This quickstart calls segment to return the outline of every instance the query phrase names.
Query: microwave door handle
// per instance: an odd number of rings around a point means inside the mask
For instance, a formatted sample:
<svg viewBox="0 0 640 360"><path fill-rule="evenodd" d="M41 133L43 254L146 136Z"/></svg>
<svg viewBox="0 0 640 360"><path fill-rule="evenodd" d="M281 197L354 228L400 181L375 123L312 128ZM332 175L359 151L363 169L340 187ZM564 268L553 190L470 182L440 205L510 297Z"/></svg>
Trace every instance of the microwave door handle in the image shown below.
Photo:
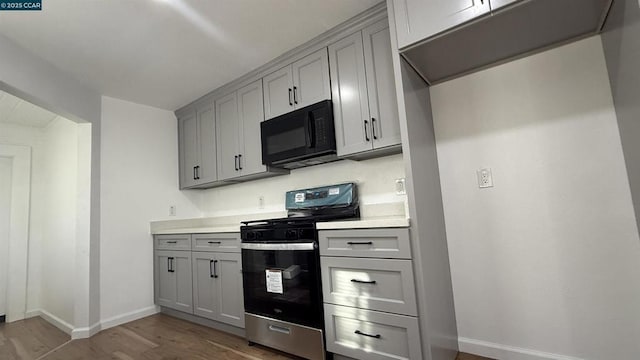
<svg viewBox="0 0 640 360"><path fill-rule="evenodd" d="M314 115L312 111L308 111L307 124L307 131L309 140L308 145L309 148L314 148L316 144L315 143L315 120Z"/></svg>

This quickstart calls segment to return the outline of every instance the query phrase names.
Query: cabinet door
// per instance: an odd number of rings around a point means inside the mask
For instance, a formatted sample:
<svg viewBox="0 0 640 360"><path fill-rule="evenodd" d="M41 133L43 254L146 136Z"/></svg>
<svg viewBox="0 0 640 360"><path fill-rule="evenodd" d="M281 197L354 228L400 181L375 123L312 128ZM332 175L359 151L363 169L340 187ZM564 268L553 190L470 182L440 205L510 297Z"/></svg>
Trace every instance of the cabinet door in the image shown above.
<svg viewBox="0 0 640 360"><path fill-rule="evenodd" d="M174 259L173 266L174 273L176 277L176 298L175 309L193 314L192 287L192 273L191 252L185 251L178 251L173 254Z"/></svg>
<svg viewBox="0 0 640 360"><path fill-rule="evenodd" d="M198 120L195 111L194 111L178 119L179 133L179 154L180 184L181 188L186 188L196 184L196 168L199 164L198 154L199 156L198 131Z"/></svg>
<svg viewBox="0 0 640 360"><path fill-rule="evenodd" d="M155 251L154 268L154 286L155 302L157 305L171 308L175 308L177 291L176 284L176 273L171 271L172 267L171 260L173 252L169 251Z"/></svg>
<svg viewBox="0 0 640 360"><path fill-rule="evenodd" d="M241 175L249 175L264 172L266 171L266 166L262 164L262 156L260 124L264 119L263 94L262 80L259 80L238 90L238 109L240 122L241 126L239 127L240 149L239 153L241 156L239 163Z"/></svg>
<svg viewBox="0 0 640 360"><path fill-rule="evenodd" d="M362 33L358 32L331 45L328 47L331 70L331 81L333 93L334 121L335 125L337 152L338 156L348 155L372 149L371 134L371 127L368 102L363 48Z"/></svg>
<svg viewBox="0 0 640 360"><path fill-rule="evenodd" d="M490 11L489 0L393 0L394 15L396 23L398 42L399 49L405 47L414 43L431 37L439 33L462 24Z"/></svg>
<svg viewBox="0 0 640 360"><path fill-rule="evenodd" d="M293 110L293 82L291 66L287 66L268 75L263 78L264 100L265 118L268 119L284 114Z"/></svg>
<svg viewBox="0 0 640 360"><path fill-rule="evenodd" d="M364 43L364 56L366 68L367 85L373 144L375 149L400 144L401 142L398 109L392 60L392 52L388 22L384 20L376 23L366 28L362 31Z"/></svg>
<svg viewBox="0 0 640 360"><path fill-rule="evenodd" d="M331 99L331 93L327 49L324 48L299 60L292 64L294 93L293 92L294 108L301 108L318 102L327 99Z"/></svg>
<svg viewBox="0 0 640 360"><path fill-rule="evenodd" d="M193 280L194 314L211 319L216 319L217 311L217 303L216 280L214 277L214 253L196 252L192 252L193 270Z"/></svg>
<svg viewBox="0 0 640 360"><path fill-rule="evenodd" d="M215 101L216 113L217 143L218 178L221 180L233 178L239 175L237 163L238 149L238 131L239 123L238 118L237 93L234 92Z"/></svg>
<svg viewBox="0 0 640 360"><path fill-rule="evenodd" d="M213 102L198 109L197 113L199 142L199 166L196 172L197 176L196 183L201 184L212 182L217 179L216 154L216 135L214 111L214 105Z"/></svg>
<svg viewBox="0 0 640 360"><path fill-rule="evenodd" d="M236 253L216 253L215 273L218 277L217 279L218 309L217 320L225 323L244 328L244 307L242 281L241 266L241 255Z"/></svg>
<svg viewBox="0 0 640 360"><path fill-rule="evenodd" d="M187 251L156 251L155 256L155 297L157 305L163 306L190 313L193 313L192 298L192 277L191 252Z"/></svg>

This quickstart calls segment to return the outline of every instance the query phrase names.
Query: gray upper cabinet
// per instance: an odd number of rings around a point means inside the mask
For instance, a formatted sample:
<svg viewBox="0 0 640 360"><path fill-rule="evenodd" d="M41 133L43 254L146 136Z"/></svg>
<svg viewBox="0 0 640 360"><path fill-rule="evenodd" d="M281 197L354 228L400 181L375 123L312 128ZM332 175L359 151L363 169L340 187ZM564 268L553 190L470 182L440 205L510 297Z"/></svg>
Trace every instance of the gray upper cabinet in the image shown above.
<svg viewBox="0 0 640 360"><path fill-rule="evenodd" d="M237 101L237 92L233 92L215 101L217 123L218 147L217 154L219 178L222 180L233 178L238 176L239 132L239 123Z"/></svg>
<svg viewBox="0 0 640 360"><path fill-rule="evenodd" d="M156 304L184 312L193 313L192 290L192 280L191 251L180 251L158 250L155 253L155 288L154 286Z"/></svg>
<svg viewBox="0 0 640 360"><path fill-rule="evenodd" d="M337 152L339 156L361 152L371 149L371 144L369 135L369 110L362 35L361 31L356 33L329 46L331 74L331 82L333 90L334 119L336 132Z"/></svg>
<svg viewBox="0 0 640 360"><path fill-rule="evenodd" d="M479 16L490 12L490 0L393 0L393 6L397 32L398 44L398 48L403 48L469 21ZM513 0L504 0L501 2L511 1Z"/></svg>
<svg viewBox="0 0 640 360"><path fill-rule="evenodd" d="M380 21L362 30L364 45L364 49L370 114L371 118L372 140L374 148L381 148L400 144L401 140L397 100L392 60L392 49L388 21Z"/></svg>
<svg viewBox="0 0 640 360"><path fill-rule="evenodd" d="M291 64L268 75L263 78L264 100L265 119L269 119L326 99L331 99L331 95L327 49L323 48Z"/></svg>
<svg viewBox="0 0 640 360"><path fill-rule="evenodd" d="M179 128L180 170L180 184L181 188L188 188L216 181L217 177L217 170L215 153L216 149L216 133L213 103L211 102L197 107L178 119Z"/></svg>
<svg viewBox="0 0 640 360"><path fill-rule="evenodd" d="M263 79L265 118L269 119L286 113L293 110L293 79L291 66L287 66L266 76Z"/></svg>
<svg viewBox="0 0 640 360"><path fill-rule="evenodd" d="M244 328L244 307L242 287L241 265L241 256L237 253L193 252L193 278L194 314L239 327Z"/></svg>
<svg viewBox="0 0 640 360"><path fill-rule="evenodd" d="M387 21L383 20L373 24L366 28L329 46L329 53L336 133L337 151L339 156L357 155L374 150L392 147L398 148L401 142L397 102L393 71L390 35Z"/></svg>
<svg viewBox="0 0 640 360"><path fill-rule="evenodd" d="M301 108L318 102L327 99L331 99L331 93L327 49L324 48L299 60L292 64L293 80L293 99L295 109Z"/></svg>
<svg viewBox="0 0 640 360"><path fill-rule="evenodd" d="M260 131L260 124L264 119L263 94L262 80L258 80L236 91L217 99L215 103L216 109L218 144L217 152L219 179L225 180L267 172L267 168L262 163L262 159Z"/></svg>

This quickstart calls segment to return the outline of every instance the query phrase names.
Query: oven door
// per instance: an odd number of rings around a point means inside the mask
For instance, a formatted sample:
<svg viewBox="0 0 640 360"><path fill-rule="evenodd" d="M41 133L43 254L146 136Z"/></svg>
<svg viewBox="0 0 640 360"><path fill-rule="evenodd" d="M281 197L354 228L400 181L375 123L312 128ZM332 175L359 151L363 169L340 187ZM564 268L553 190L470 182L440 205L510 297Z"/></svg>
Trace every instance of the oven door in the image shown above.
<svg viewBox="0 0 640 360"><path fill-rule="evenodd" d="M242 243L243 284L245 312L268 317L321 329L323 321L320 272L319 265L319 254L316 241L302 243Z"/></svg>

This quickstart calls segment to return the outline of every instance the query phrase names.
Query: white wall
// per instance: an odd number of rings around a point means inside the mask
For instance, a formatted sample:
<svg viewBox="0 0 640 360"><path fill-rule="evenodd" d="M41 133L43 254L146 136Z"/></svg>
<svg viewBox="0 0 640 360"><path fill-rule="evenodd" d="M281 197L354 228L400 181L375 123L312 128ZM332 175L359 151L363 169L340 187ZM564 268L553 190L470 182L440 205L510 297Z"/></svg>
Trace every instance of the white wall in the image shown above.
<svg viewBox="0 0 640 360"><path fill-rule="evenodd" d="M39 211L39 217L42 227L39 248L41 259L41 283L40 306L42 310L73 326L75 322L74 309L75 299L76 241L78 182L78 124L59 117L44 129L43 150L45 154L44 173L41 186L42 194L32 202L35 211Z"/></svg>
<svg viewBox="0 0 640 360"><path fill-rule="evenodd" d="M200 217L201 213L194 203L199 196L199 192L179 192L178 187L178 164L177 121L172 112L132 103L103 96L102 110L102 142L101 239L100 259L101 273L100 287L101 301L101 320L109 325L119 322L121 316L138 312L144 313L153 307L153 250L149 226L150 220L168 220L170 204L177 207L177 218Z"/></svg>
<svg viewBox="0 0 640 360"><path fill-rule="evenodd" d="M458 327L461 349L503 359L521 359L560 358L558 354L584 359L640 359L640 245L600 38L593 37L588 39L435 86L431 92ZM495 187L481 190L477 186L475 170L481 167L492 167Z"/></svg>
<svg viewBox="0 0 640 360"><path fill-rule="evenodd" d="M9 237L10 233L9 228L10 224L11 206L11 195L12 163L12 159L7 157L0 156L0 316L6 315L7 289L8 263Z"/></svg>
<svg viewBox="0 0 640 360"><path fill-rule="evenodd" d="M285 195L286 191L353 181L357 182L361 205L365 206L377 204L402 203L399 210L404 211L404 203L407 196L396 196L395 191L395 179L404 177L404 166L401 154L363 161L344 160L300 169L292 170L290 174L205 190L203 191L202 210L205 216L227 216L281 211L285 210ZM264 209L259 209L259 196L264 196ZM363 214L363 216L374 216L377 214Z"/></svg>

